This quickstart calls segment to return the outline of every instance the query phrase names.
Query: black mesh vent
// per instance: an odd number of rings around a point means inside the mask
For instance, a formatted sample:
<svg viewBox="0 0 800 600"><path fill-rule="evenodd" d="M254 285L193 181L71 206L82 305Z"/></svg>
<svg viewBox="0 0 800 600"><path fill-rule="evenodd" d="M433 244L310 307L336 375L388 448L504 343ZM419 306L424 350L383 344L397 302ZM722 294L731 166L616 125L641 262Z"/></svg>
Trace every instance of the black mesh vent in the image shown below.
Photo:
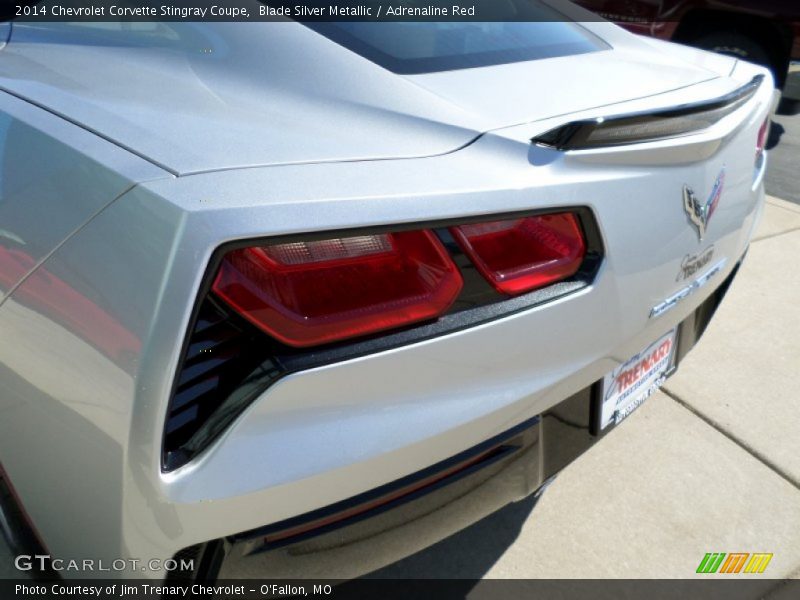
<svg viewBox="0 0 800 600"><path fill-rule="evenodd" d="M164 440L165 466L176 466L183 462L181 449L190 444L202 426L220 406L221 401L232 393L262 359L254 346L257 334L247 325L233 318L215 300L207 299L202 305L189 341L182 367L176 382L176 386L165 425Z"/></svg>

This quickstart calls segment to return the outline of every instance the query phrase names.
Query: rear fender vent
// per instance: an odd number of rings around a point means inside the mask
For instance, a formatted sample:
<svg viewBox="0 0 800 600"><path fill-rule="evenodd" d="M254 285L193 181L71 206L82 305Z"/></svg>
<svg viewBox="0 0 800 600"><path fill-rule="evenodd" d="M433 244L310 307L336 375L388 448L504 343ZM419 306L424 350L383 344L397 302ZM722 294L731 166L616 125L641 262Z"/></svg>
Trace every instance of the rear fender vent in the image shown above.
<svg viewBox="0 0 800 600"><path fill-rule="evenodd" d="M183 366L177 379L164 430L164 466L168 468L182 463L192 451L188 449L202 444L200 438L211 434L202 427L220 407L220 401L229 397L263 359L258 351L256 333L246 324L237 322L220 304L208 298L202 305L188 343Z"/></svg>

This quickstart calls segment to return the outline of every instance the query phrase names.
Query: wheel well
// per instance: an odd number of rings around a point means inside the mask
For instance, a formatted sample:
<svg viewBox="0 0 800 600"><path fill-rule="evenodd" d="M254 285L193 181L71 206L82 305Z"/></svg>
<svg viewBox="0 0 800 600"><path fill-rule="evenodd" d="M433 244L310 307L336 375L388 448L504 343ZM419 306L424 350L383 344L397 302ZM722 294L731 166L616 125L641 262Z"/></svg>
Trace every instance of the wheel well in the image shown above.
<svg viewBox="0 0 800 600"><path fill-rule="evenodd" d="M789 65L791 49L793 44L793 30L785 23L757 15L720 10L694 9L684 15L673 37L673 41L689 43L703 36L714 33L729 32L746 36L759 45L768 53L777 85L782 86L785 80Z"/></svg>

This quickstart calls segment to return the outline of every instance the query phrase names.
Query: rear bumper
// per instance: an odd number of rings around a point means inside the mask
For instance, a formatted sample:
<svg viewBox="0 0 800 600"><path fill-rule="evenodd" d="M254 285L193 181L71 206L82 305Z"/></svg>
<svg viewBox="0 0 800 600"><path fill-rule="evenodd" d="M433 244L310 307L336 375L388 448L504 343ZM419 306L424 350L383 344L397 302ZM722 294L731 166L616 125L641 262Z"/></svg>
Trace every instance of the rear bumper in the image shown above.
<svg viewBox="0 0 800 600"><path fill-rule="evenodd" d="M596 434L597 405L600 401L600 381L574 394L542 413L488 440L437 464L370 491L304 514L210 542L226 559L218 564L221 578L258 578L268 574L272 578L356 578L422 550L452 535L507 505L542 491L557 474L611 431L614 425ZM679 324L676 367L700 339L737 273L740 261L721 284ZM201 546L182 550L180 555L200 555Z"/></svg>
<svg viewBox="0 0 800 600"><path fill-rule="evenodd" d="M295 579L303 578L346 579L358 577L409 556L450 536L506 506L544 488L554 476L615 428L613 424L598 434L596 424L602 375L591 367L569 377L567 382L588 381L582 388L486 440L413 473L309 511L300 511L289 517L259 524L254 510L244 514L229 507L236 497L218 503L201 502L182 510L184 517L188 514L198 522L228 529L232 533L173 551L172 559L193 558L203 577ZM737 273L742 257L693 308L684 307L678 321L677 366L698 342ZM15 528L4 533L12 539L24 541L15 545L16 554L47 554L17 498L6 492L0 501L0 522ZM345 480L336 474L320 492L335 495L341 487L362 485L362 481ZM233 530L230 524L243 521L253 523L251 529ZM379 479L384 475L372 466L356 465ZM296 505L313 504L317 498L297 497ZM7 476L0 469L0 487L8 490ZM187 572L166 573L167 579L186 577ZM238 499L255 507L251 495ZM259 512L275 513L269 504ZM623 351L641 344L638 338ZM312 488L325 486L311 479ZM280 487L265 492L281 494ZM130 518L126 522L133 526L136 519ZM157 514L163 507L153 506ZM142 556L134 550L130 556ZM157 572L144 574L159 577Z"/></svg>
<svg viewBox="0 0 800 600"><path fill-rule="evenodd" d="M485 441L422 470L338 502L293 517L181 549L172 558L194 560L198 571L191 576L256 579L268 574L271 579L329 578L344 579L359 577L422 550L454 534L506 506L543 489L563 469L616 427L612 425L596 435L597 406L601 399L598 380L542 412ZM700 339L738 271L740 260L721 283L679 323L676 367ZM3 493L0 504L0 521L17 554L46 554L18 500L12 493ZM0 487L10 489L5 473L0 470ZM187 572L167 573L167 579L187 577Z"/></svg>

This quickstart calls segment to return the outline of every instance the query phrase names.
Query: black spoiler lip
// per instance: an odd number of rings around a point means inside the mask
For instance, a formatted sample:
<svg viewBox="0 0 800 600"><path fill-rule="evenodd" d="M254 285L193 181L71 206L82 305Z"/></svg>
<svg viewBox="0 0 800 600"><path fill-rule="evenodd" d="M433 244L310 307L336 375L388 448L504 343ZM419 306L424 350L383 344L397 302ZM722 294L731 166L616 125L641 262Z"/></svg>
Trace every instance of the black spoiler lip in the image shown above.
<svg viewBox="0 0 800 600"><path fill-rule="evenodd" d="M681 105L671 108L627 114L605 118L575 121L560 126L533 138L531 143L561 151L582 150L642 143L680 137L702 131L747 103L755 95L765 79L764 75L758 75L745 85L723 96L714 99ZM615 139L597 140L591 138L609 130L627 128L633 131L625 135L621 135Z"/></svg>

